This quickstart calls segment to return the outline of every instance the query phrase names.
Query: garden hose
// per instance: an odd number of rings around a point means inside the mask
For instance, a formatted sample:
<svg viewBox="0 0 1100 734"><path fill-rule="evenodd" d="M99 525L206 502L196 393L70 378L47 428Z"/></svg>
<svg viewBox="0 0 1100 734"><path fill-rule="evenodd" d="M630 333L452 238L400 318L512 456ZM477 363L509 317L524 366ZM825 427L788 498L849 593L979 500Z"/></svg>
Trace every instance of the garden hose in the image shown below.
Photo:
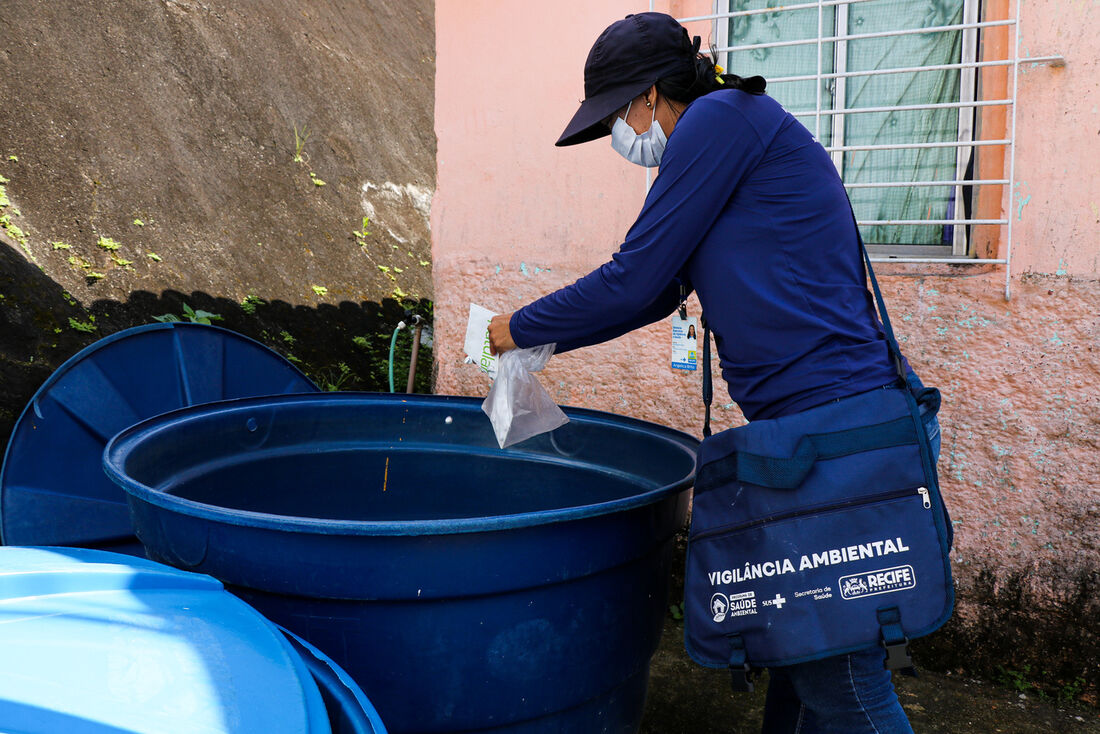
<svg viewBox="0 0 1100 734"><path fill-rule="evenodd" d="M400 330L406 328L405 321L400 321L392 334L389 352L388 366L389 380L389 393L395 393L394 378L394 355L397 336Z"/></svg>

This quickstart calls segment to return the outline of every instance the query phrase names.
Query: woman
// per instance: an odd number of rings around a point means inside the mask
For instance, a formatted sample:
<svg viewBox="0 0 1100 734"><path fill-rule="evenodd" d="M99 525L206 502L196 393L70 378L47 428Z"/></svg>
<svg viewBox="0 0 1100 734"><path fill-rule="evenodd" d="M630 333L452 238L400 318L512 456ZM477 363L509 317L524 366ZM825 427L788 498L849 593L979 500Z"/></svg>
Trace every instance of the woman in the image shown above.
<svg viewBox="0 0 1100 734"><path fill-rule="evenodd" d="M661 167L637 219L613 259L585 277L514 312L493 318L489 335L494 351L556 342L558 352L602 342L672 314L687 292L696 291L716 340L724 378L748 420L777 417L893 383L896 376L864 277L861 251L845 189L827 152L797 120L764 93L764 79L722 74L671 16L643 12L612 24L595 42L585 65L585 98L556 145L572 145L610 135L613 148L635 164ZM763 732L911 732L878 649L771 670Z"/></svg>

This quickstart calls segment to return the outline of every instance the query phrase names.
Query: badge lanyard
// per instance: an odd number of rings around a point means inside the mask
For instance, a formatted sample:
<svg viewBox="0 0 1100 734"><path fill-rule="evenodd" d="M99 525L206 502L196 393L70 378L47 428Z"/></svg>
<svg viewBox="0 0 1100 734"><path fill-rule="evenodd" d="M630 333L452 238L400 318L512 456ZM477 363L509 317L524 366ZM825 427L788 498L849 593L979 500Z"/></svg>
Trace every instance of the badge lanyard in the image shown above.
<svg viewBox="0 0 1100 734"><path fill-rule="evenodd" d="M693 371L697 370L698 358L697 346L698 342L696 331L698 327L696 318L687 316L686 301L687 294L685 286L681 282L680 289L680 302L677 313L671 317L671 353L670 366L676 370Z"/></svg>

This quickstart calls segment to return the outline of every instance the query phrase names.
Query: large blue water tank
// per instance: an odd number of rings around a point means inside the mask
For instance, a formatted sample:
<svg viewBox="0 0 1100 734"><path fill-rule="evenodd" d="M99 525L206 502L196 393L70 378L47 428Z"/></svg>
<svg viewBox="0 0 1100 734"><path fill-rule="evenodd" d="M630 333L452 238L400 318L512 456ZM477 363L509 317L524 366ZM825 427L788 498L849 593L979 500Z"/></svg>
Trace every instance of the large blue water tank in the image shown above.
<svg viewBox="0 0 1100 734"><path fill-rule="evenodd" d="M666 612L673 538L686 517L687 491L694 477L696 439L674 430L612 414L567 408L568 425L501 451L477 399L440 396L343 393L255 398L196 406L151 419L120 433L106 449L103 465L130 496L135 531L152 558L216 576L260 611L330 654L367 691L390 731L404 734L440 732L511 734L627 734L638 730L651 660Z"/></svg>

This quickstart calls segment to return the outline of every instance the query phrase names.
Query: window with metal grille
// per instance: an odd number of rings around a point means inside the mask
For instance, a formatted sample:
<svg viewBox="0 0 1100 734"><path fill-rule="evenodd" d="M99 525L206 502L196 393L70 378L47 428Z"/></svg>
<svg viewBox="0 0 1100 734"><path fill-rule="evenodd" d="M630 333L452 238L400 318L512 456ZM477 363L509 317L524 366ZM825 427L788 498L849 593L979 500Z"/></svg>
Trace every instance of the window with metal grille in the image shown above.
<svg viewBox="0 0 1100 734"><path fill-rule="evenodd" d="M775 0L726 0L726 20L717 22L717 38L729 70L747 75L760 73L769 78L769 93L796 115L831 153L849 191L865 239L872 253L917 256L966 256L969 252L966 221L971 220L975 114L979 0L831 0L782 6Z"/></svg>
<svg viewBox="0 0 1100 734"><path fill-rule="evenodd" d="M831 155L843 178L873 260L1005 264L1006 299L1010 291L1013 218L1006 213L1015 175L1016 96L1020 64L1064 66L1061 55L1019 58L1021 0L714 0L710 14L678 18L694 33L707 37L707 23L724 67L743 76L759 74L768 78L768 91L812 130ZM985 5L997 7L987 19Z"/></svg>

